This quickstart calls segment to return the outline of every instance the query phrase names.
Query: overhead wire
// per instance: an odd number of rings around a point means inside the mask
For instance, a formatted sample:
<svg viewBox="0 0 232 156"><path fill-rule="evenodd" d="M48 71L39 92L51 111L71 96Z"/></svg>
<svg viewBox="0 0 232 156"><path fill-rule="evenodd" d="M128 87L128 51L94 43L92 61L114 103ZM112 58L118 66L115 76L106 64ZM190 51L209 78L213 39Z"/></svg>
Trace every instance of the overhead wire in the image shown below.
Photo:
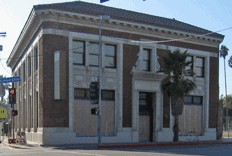
<svg viewBox="0 0 232 156"><path fill-rule="evenodd" d="M1 64L5 71L11 75L13 75L7 71L2 63L2 60L0 59Z"/></svg>
<svg viewBox="0 0 232 156"><path fill-rule="evenodd" d="M163 43L168 42L179 41L189 39L194 37L191 36L189 37L177 39L172 39L160 41L132 41L130 42L144 43ZM221 30L208 33L199 35L195 35L198 37L210 35L216 33L227 30L232 29L232 27L228 27L230 28L226 28Z"/></svg>

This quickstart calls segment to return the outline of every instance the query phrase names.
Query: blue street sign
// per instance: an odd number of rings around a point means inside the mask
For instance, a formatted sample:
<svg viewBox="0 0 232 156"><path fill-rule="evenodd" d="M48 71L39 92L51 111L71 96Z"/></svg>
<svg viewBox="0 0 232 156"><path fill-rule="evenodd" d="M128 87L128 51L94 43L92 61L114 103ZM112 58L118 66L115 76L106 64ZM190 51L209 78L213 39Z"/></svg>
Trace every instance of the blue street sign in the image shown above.
<svg viewBox="0 0 232 156"><path fill-rule="evenodd" d="M0 79L0 83L8 83L21 81L21 79L19 75L18 77L14 77L4 78Z"/></svg>

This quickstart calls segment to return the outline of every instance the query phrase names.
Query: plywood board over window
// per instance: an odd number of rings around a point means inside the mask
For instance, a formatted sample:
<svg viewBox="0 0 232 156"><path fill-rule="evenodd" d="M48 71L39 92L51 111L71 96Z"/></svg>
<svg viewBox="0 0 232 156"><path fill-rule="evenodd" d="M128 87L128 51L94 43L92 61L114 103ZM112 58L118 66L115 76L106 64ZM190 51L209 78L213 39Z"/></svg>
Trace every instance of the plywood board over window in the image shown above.
<svg viewBox="0 0 232 156"><path fill-rule="evenodd" d="M194 131L194 127L196 130L196 135L201 135L202 123L202 97L198 96L186 96L185 98L185 102L182 114L180 116L180 135L188 135L189 133Z"/></svg>
<svg viewBox="0 0 232 156"><path fill-rule="evenodd" d="M91 102L89 98L89 89L83 89L75 88L74 91L74 98L75 96L74 106L75 110L74 111L74 129L77 136L97 136L98 134L98 116L94 115L91 114L91 108L98 107L98 105L91 105ZM103 90L102 93L102 135L105 136L114 135L115 125L115 102L113 101L115 96L114 95L114 91Z"/></svg>

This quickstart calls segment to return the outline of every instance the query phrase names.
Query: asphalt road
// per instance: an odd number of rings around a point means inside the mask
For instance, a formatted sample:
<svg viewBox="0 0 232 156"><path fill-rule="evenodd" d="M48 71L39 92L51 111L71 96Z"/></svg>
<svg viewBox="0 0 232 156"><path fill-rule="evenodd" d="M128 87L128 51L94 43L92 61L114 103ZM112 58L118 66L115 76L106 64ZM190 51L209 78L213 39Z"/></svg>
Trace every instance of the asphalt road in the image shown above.
<svg viewBox="0 0 232 156"><path fill-rule="evenodd" d="M81 149L74 149L76 148L68 149L61 148L41 147L25 147L15 148L9 147L9 145L0 144L0 155L3 156L25 156L29 155L36 156L71 156L75 155L86 156L175 156L179 155L184 156L194 155L209 156L230 156L232 152L232 145L218 145L210 146L206 145L200 146L192 146L170 147L163 147L143 148L139 148L117 149L92 149L85 150Z"/></svg>

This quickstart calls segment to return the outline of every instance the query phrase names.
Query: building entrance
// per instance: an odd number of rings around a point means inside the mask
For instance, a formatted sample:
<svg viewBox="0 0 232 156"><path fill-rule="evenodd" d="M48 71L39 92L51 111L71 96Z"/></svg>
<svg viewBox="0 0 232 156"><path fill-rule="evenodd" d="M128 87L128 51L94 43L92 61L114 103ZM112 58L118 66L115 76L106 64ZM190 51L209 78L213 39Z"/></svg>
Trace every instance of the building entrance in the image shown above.
<svg viewBox="0 0 232 156"><path fill-rule="evenodd" d="M140 92L139 95L139 141L142 142L152 142L153 140L153 106L152 97L152 93L142 92Z"/></svg>

